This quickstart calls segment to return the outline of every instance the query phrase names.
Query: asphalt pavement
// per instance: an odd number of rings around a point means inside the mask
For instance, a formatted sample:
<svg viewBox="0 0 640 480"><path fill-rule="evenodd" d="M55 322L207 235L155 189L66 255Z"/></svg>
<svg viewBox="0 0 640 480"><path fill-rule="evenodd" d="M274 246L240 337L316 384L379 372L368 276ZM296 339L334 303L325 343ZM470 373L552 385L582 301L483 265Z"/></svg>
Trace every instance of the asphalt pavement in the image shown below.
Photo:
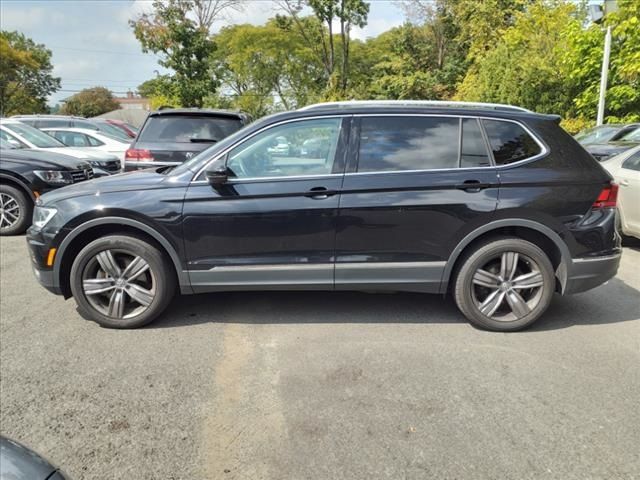
<svg viewBox="0 0 640 480"><path fill-rule="evenodd" d="M549 479L640 479L640 248L625 248L619 276L598 289L571 297L555 298L544 318L528 331L508 334L484 332L467 324L450 299L429 295L302 292L232 293L182 297L156 323L139 330L121 331L104 329L78 316L74 303L48 293L33 278L24 237L0 238L0 433L27 444L63 468L75 479Z"/></svg>

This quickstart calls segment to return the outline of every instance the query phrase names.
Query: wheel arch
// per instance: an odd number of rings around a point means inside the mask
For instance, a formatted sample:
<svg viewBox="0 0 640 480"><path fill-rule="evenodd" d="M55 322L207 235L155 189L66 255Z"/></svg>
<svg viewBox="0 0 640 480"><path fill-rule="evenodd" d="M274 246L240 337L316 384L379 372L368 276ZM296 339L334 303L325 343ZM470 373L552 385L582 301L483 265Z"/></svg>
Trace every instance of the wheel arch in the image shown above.
<svg viewBox="0 0 640 480"><path fill-rule="evenodd" d="M18 177L1 172L0 173L0 184L4 184L11 185L17 187L22 191L34 202L36 201L36 197L33 192L28 186L27 183Z"/></svg>
<svg viewBox="0 0 640 480"><path fill-rule="evenodd" d="M140 221L124 217L104 217L87 221L74 229L63 239L58 248L53 268L54 278L58 280L59 285L65 298L69 298L71 294L70 285L70 275L72 259L88 242L107 234L124 233L136 234L150 240L166 254L174 268L177 280L182 293L192 293L188 276L183 270L181 261L177 252L168 240L152 227Z"/></svg>
<svg viewBox="0 0 640 480"><path fill-rule="evenodd" d="M447 293L452 279L466 250L490 237L507 235L522 238L536 244L548 254L554 267L557 284L557 290L561 293L565 291L568 275L568 269L571 263L571 256L568 246L556 232L547 226L532 220L522 219L500 219L486 224L469 233L459 242L450 255L444 270L441 282L441 293Z"/></svg>

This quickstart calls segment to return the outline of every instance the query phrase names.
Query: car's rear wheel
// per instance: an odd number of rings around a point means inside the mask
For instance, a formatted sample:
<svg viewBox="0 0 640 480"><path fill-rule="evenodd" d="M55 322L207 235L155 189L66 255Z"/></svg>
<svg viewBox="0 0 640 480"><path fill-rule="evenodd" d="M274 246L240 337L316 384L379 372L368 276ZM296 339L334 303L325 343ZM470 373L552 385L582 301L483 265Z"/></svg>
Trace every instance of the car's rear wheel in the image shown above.
<svg viewBox="0 0 640 480"><path fill-rule="evenodd" d="M83 316L109 328L136 328L151 322L165 310L175 293L175 279L171 267L161 251L147 241L134 237L122 235L112 235L95 240L82 249L74 261L71 271L71 289L80 311Z"/></svg>
<svg viewBox="0 0 640 480"><path fill-rule="evenodd" d="M33 203L24 192L12 186L2 184L0 187L0 236L17 235L23 233L30 226L33 209Z"/></svg>
<svg viewBox="0 0 640 480"><path fill-rule="evenodd" d="M538 246L519 238L500 238L484 243L468 253L463 260L455 280L455 299L459 308L470 322L483 328L498 331L514 331L528 327L541 316L550 304L555 288L555 277L553 267L548 257Z"/></svg>

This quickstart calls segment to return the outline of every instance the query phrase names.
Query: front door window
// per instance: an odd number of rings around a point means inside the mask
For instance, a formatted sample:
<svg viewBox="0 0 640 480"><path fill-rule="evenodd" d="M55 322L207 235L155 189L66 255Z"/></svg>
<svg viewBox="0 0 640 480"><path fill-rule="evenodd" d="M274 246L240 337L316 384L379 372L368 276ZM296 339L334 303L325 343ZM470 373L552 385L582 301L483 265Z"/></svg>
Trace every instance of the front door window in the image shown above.
<svg viewBox="0 0 640 480"><path fill-rule="evenodd" d="M319 175L332 174L336 150L340 133L341 118L327 118L301 121L289 123L270 128L254 136L236 147L229 152L227 166L231 173L238 179L249 178L280 177Z"/></svg>

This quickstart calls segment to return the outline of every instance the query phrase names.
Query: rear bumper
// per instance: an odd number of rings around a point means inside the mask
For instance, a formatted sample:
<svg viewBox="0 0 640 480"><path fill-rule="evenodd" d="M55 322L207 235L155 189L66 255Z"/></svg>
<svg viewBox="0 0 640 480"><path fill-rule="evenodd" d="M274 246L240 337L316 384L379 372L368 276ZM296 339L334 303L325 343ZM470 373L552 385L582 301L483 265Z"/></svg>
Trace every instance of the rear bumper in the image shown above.
<svg viewBox="0 0 640 480"><path fill-rule="evenodd" d="M617 253L611 255L589 258L584 258L572 259L571 265L565 288L563 294L571 294L583 292L599 286L612 278L616 275L621 259L621 253Z"/></svg>

